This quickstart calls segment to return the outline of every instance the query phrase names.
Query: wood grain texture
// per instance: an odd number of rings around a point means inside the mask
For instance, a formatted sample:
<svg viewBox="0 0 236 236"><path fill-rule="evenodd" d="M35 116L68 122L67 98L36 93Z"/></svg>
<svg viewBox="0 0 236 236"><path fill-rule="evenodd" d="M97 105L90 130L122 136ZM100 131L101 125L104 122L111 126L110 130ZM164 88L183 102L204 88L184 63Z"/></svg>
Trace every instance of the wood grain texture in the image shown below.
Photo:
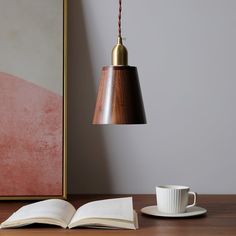
<svg viewBox="0 0 236 236"><path fill-rule="evenodd" d="M140 229L136 230L115 230L81 229L77 228L71 230L58 228L58 227L35 225L17 229L10 229L0 230L0 236L25 236L32 235L40 236L38 235L51 236L75 235L82 236L116 236L120 235L125 236L133 235L142 236L152 236L156 235L167 236L212 236L222 235L229 236L236 236L236 195L198 195L198 205L207 209L208 211L207 215L182 219L180 218L176 219L151 217L140 214L140 209L145 206L154 205L156 201L154 195L134 195L134 208L138 211ZM117 197L129 196L131 195L90 195L74 196L69 196L69 201L77 208L86 203L95 200ZM0 220L1 222L20 207L31 202L27 201L18 201L10 202L4 201L6 202L0 202Z"/></svg>
<svg viewBox="0 0 236 236"><path fill-rule="evenodd" d="M93 124L145 124L146 120L142 97L139 81L138 75L136 67L126 66L106 66L108 67L103 67L100 82L97 99L93 121Z"/></svg>

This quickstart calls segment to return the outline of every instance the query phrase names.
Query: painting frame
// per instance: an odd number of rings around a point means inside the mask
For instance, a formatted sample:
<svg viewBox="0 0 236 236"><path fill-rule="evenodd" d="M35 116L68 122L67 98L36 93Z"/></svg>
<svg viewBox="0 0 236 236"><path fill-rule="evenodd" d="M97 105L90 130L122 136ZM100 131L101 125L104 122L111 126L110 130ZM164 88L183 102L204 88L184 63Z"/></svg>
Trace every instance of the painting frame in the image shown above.
<svg viewBox="0 0 236 236"><path fill-rule="evenodd" d="M62 140L62 159L63 157L62 164L62 194L60 195L34 195L30 196L28 195L22 196L24 195L1 196L0 194L0 200L38 200L58 198L63 199L67 199L67 118L68 114L67 103L68 98L67 97L68 72L67 66L68 60L68 0L62 0L63 8L63 23L62 28L63 26L63 51L62 49L63 57L63 64L62 68L63 72L62 74L63 84L62 90L63 94L63 115L62 113L63 118L62 127L63 125L62 131L63 129Z"/></svg>

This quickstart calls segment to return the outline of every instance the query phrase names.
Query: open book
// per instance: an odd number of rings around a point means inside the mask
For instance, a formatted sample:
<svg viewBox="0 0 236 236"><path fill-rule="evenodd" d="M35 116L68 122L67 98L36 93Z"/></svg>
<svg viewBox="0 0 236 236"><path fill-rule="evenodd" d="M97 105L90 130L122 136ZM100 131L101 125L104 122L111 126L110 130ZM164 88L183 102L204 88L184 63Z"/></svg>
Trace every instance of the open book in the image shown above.
<svg viewBox="0 0 236 236"><path fill-rule="evenodd" d="M121 198L102 200L91 202L86 204L82 206L77 210L68 202L63 200L57 199L53 199L42 201L28 205L22 207L14 213L5 221L1 224L1 228L12 228L24 226L35 223L50 224L60 226L64 228L85 227L104 227L113 228L136 229L138 228L138 222L137 213L133 209L132 197L128 197L126 198Z"/></svg>

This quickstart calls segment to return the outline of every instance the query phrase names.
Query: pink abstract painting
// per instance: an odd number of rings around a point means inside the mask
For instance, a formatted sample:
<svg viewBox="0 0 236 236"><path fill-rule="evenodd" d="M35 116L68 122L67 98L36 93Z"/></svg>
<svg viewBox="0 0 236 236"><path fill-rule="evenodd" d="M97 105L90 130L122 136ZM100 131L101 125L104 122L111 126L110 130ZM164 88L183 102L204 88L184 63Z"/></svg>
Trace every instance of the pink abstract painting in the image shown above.
<svg viewBox="0 0 236 236"><path fill-rule="evenodd" d="M54 196L63 194L63 97L42 87L25 80L6 73L0 72L0 168L0 196L40 196L50 195Z"/></svg>

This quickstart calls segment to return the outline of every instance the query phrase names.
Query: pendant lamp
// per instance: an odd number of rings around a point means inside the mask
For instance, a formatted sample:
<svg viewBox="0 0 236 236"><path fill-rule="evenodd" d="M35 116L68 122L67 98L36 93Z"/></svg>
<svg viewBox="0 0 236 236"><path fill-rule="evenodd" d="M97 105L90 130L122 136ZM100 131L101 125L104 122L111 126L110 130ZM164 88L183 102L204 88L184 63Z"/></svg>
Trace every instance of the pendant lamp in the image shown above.
<svg viewBox="0 0 236 236"><path fill-rule="evenodd" d="M130 66L128 64L128 52L126 48L123 44L121 32L121 22L122 4L122 0L119 0L118 32L117 45L113 48L112 53L112 65L108 66L104 66L102 69L96 104L95 111L93 119L93 124L146 124L146 120L144 107L142 97L139 81L137 69L136 67Z"/></svg>

